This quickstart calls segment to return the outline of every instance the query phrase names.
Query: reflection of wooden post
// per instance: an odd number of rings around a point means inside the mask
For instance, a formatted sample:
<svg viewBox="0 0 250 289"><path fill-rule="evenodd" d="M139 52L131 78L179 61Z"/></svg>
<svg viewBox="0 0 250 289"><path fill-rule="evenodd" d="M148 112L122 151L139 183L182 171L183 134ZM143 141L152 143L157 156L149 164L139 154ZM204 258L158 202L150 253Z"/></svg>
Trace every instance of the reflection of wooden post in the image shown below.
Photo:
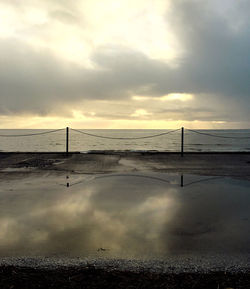
<svg viewBox="0 0 250 289"><path fill-rule="evenodd" d="M185 186L184 185L184 182L183 173L181 176L181 187Z"/></svg>
<svg viewBox="0 0 250 289"><path fill-rule="evenodd" d="M184 153L184 127L182 127L181 130L181 157L183 157Z"/></svg>
<svg viewBox="0 0 250 289"><path fill-rule="evenodd" d="M67 127L66 130L66 155L68 155L69 145L69 127Z"/></svg>

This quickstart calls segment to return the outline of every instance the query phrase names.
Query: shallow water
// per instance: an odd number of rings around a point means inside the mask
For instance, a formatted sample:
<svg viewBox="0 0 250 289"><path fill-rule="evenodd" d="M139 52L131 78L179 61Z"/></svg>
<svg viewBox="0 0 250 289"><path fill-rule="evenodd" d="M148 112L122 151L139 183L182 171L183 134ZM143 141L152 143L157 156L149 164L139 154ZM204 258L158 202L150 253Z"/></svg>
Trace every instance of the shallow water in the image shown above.
<svg viewBox="0 0 250 289"><path fill-rule="evenodd" d="M58 177L50 175L34 178L30 177L8 181L1 181L0 196L0 256L38 256L83 257L105 257L145 259L150 258L166 258L171 255L186 254L200 255L213 254L250 254L250 182L229 178L186 175L182 176L177 174L141 173L131 174L62 176Z"/></svg>

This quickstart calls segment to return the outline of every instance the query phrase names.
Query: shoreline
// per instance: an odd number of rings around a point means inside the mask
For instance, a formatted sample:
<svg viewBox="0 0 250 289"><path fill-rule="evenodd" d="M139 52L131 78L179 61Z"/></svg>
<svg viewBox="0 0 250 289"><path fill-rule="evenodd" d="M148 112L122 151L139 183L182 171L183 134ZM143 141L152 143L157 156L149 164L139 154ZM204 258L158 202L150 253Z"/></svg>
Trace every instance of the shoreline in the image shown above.
<svg viewBox="0 0 250 289"><path fill-rule="evenodd" d="M0 152L0 178L4 176L8 178L8 176L20 173L24 174L36 174L43 173L47 170L59 174L67 171L73 174L97 174L129 172L156 172L169 173L192 174L211 176L229 176L243 179L250 180L250 153L231 153L226 152L220 153L218 152L214 153L185 153L182 158L180 153L156 152L155 151L143 152L111 151L93 151L89 153L56 153L37 153L29 152L11 153L13 152L4 153Z"/></svg>
<svg viewBox="0 0 250 289"><path fill-rule="evenodd" d="M62 268L86 268L91 267L98 269L106 270L110 272L114 271L140 273L138 272L161 274L179 274L183 273L192 274L205 274L219 272L224 272L234 274L239 273L246 274L250 274L250 254L244 254L228 255L216 254L211 255L207 254L198 255L190 254L182 254L174 255L170 254L167 258L151 258L141 259L133 258L129 259L108 257L86 257L38 256L3 257L0 257L0 268L3 267L32 268L41 270L44 269L54 270Z"/></svg>
<svg viewBox="0 0 250 289"><path fill-rule="evenodd" d="M172 151L144 150L99 150L77 151L69 151L68 153L63 151L33 151L35 152L27 151L28 152L22 151L1 151L0 149L0 154L6 155L11 154L53 154L64 155L85 154L136 154L140 153L145 154L177 154L181 155L181 151ZM250 151L184 151L184 155L187 154L237 154L235 155L242 154L250 154Z"/></svg>

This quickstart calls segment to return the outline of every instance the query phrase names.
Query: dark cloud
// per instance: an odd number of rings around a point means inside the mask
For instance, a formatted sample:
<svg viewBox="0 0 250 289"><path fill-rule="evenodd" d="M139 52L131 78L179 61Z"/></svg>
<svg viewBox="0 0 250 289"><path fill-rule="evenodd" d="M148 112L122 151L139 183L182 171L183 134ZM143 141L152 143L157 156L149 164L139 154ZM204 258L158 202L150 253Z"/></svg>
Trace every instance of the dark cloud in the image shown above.
<svg viewBox="0 0 250 289"><path fill-rule="evenodd" d="M140 90L146 85L155 84L158 78L162 78L163 72L166 76L167 65L157 61L151 60L138 52L128 51L103 50L93 55L93 61L102 68L97 70L87 69L71 64L66 64L47 52L35 52L26 45L17 41L13 41L9 43L2 41L1 46L0 73L1 99L3 104L1 107L2 112L7 111L28 111L43 112L51 109L54 105L58 106L64 103L82 100L94 100L98 99L113 100L123 99Z"/></svg>
<svg viewBox="0 0 250 289"><path fill-rule="evenodd" d="M187 76L188 80L186 87L189 91L196 92L219 94L227 95L231 97L248 98L250 90L250 84L247 79L250 72L250 57L249 53L250 41L249 34L250 22L248 21L240 31L234 32L228 22L217 14L203 2L191 1L176 1L174 7L174 12L177 12L177 17L173 17L173 26L187 51L187 55L183 60L181 67L181 71L182 77ZM237 17L244 15L245 11L241 10Z"/></svg>

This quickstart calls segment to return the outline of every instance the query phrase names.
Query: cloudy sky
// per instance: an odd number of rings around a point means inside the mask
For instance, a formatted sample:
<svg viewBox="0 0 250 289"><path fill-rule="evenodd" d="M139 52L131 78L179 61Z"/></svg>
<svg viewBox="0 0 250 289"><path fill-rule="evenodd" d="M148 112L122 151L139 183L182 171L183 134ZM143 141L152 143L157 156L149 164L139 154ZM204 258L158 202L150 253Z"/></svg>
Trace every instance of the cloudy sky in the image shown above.
<svg viewBox="0 0 250 289"><path fill-rule="evenodd" d="M0 128L59 128L67 126L78 128L177 128L181 126L192 128L250 128L250 1L246 0L80 0L0 0Z"/></svg>

